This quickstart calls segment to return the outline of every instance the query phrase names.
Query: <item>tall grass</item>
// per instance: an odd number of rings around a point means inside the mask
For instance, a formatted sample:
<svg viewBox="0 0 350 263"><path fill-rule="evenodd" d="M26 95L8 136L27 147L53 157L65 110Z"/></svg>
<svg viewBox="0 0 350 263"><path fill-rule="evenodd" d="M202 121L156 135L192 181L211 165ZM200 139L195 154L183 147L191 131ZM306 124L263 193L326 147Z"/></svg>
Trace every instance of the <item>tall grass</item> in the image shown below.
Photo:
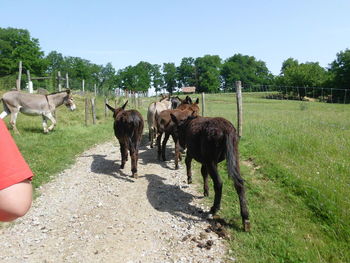
<svg viewBox="0 0 350 263"><path fill-rule="evenodd" d="M350 261L349 243L350 239L350 192L349 188L350 164L350 106L309 102L269 100L243 93L244 118L243 135L240 145L242 159L250 159L250 162L259 167L258 172L252 173L252 170L244 170L247 181L250 207L255 228L251 234L245 235L238 234L239 238L232 243L234 248L245 248L237 251L243 261L252 262L343 262ZM225 117L236 123L236 109L234 95L207 95L207 115ZM224 202L230 204L228 211L224 204L222 214L232 219L232 209L237 210L237 201L232 187L227 187ZM223 165L220 173L226 172Z"/></svg>

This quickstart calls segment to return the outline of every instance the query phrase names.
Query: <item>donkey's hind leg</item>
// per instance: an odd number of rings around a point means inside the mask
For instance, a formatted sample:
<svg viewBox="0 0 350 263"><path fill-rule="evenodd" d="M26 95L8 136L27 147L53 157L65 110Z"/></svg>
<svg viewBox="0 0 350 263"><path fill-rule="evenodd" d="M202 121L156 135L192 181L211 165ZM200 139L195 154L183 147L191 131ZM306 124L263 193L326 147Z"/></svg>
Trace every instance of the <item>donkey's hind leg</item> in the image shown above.
<svg viewBox="0 0 350 263"><path fill-rule="evenodd" d="M165 155L166 149L166 145L168 140L170 136L170 134L166 133L165 132L165 136L163 140L161 150L162 160L165 161L166 161L166 157Z"/></svg>
<svg viewBox="0 0 350 263"><path fill-rule="evenodd" d="M201 169L201 175L202 173L204 187L203 188L204 192L204 196L209 196L209 192L208 179L208 173L207 166L204 164L202 164Z"/></svg>
<svg viewBox="0 0 350 263"><path fill-rule="evenodd" d="M138 178L137 169L138 156L138 152L135 146L136 145L130 145L130 149L131 165L132 177L136 178L134 179Z"/></svg>
<svg viewBox="0 0 350 263"><path fill-rule="evenodd" d="M11 118L10 123L12 127L16 134L20 134L16 126L16 121L18 113L19 112L11 112Z"/></svg>
<svg viewBox="0 0 350 263"><path fill-rule="evenodd" d="M161 160L161 151L162 153L161 148L162 150L161 145L161 138L163 133L162 132L158 132L156 142L157 146L157 150L158 160Z"/></svg>
<svg viewBox="0 0 350 263"><path fill-rule="evenodd" d="M219 175L218 172L217 168L217 164L213 162L207 164L207 167L209 174L213 181L215 194L214 201L214 203L210 210L211 215L215 215L220 209L222 193L222 184L223 186L222 180Z"/></svg>

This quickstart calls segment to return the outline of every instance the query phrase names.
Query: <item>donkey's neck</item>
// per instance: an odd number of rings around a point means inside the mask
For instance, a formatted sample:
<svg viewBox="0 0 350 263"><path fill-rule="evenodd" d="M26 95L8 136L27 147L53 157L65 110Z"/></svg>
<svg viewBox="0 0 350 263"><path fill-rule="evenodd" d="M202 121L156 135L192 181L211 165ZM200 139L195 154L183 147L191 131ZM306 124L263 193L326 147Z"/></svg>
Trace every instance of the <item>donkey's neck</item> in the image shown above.
<svg viewBox="0 0 350 263"><path fill-rule="evenodd" d="M51 106L57 107L63 104L65 96L66 96L68 95L64 92L60 93L51 94L47 95L49 99L49 103L53 105Z"/></svg>

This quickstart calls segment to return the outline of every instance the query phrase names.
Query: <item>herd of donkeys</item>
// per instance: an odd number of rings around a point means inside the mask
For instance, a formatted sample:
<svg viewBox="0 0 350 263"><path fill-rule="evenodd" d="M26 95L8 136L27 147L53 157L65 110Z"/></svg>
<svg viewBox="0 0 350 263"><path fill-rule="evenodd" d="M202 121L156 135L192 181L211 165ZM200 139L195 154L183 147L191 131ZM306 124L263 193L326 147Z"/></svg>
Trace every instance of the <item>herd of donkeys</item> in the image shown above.
<svg viewBox="0 0 350 263"><path fill-rule="evenodd" d="M179 167L178 163L181 158L181 152L186 150L185 162L186 166L188 184L192 183L191 162L194 159L201 164L201 172L204 183L204 196L209 196L208 175L213 180L214 192L215 192L214 203L209 212L210 215L214 215L218 212L220 208L223 184L217 169L218 163L226 159L228 176L232 179L239 198L241 216L244 230L249 232L250 228L249 213L245 193L244 181L240 173L238 146L239 139L232 123L225 119L220 117L202 117L199 113L199 98L194 103L188 95L185 99L170 97L164 97L159 101L152 102L148 107L147 118L149 133L150 147L153 147L155 139L158 150L158 159L166 161L165 149L168 140L171 135L175 144L175 170ZM135 109L125 110L128 100L123 106L115 108L107 104L105 105L113 112L114 124L114 133L119 142L122 159L120 168L123 169L128 158L128 154L130 154L131 162L131 171L134 178L138 177L137 171L138 153L144 126L144 121L142 115ZM161 142L161 140L164 133L164 138Z"/></svg>

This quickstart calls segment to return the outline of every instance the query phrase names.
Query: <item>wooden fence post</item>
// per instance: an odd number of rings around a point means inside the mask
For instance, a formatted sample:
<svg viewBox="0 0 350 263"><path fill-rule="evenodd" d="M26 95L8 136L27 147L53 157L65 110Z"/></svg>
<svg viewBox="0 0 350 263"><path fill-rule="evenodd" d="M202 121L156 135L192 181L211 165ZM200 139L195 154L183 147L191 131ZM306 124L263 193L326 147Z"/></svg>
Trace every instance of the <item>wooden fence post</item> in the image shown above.
<svg viewBox="0 0 350 263"><path fill-rule="evenodd" d="M346 96L347 90L345 89L344 102L345 105L346 103Z"/></svg>
<svg viewBox="0 0 350 263"><path fill-rule="evenodd" d="M88 98L85 97L85 125L88 126L88 116L89 106L89 102Z"/></svg>
<svg viewBox="0 0 350 263"><path fill-rule="evenodd" d="M85 95L85 81L83 78L82 83L82 90Z"/></svg>
<svg viewBox="0 0 350 263"><path fill-rule="evenodd" d="M236 81L235 86L236 84L236 90L237 108L237 112L238 130L238 137L241 138L242 136L242 131L243 115L242 98L242 93L241 89L242 89L241 85L241 81Z"/></svg>
<svg viewBox="0 0 350 263"><path fill-rule="evenodd" d="M66 89L69 89L69 77L67 72L66 75Z"/></svg>
<svg viewBox="0 0 350 263"><path fill-rule="evenodd" d="M205 94L206 93L202 92L202 115L204 118L205 114Z"/></svg>
<svg viewBox="0 0 350 263"><path fill-rule="evenodd" d="M28 91L29 93L33 93L33 82L31 80L30 72L31 71L27 70L28 84Z"/></svg>
<svg viewBox="0 0 350 263"><path fill-rule="evenodd" d="M92 113L93 123L95 126L96 122L96 113L95 102L95 98L91 98L91 105Z"/></svg>
<svg viewBox="0 0 350 263"><path fill-rule="evenodd" d="M22 90L21 89L21 85L22 69L22 61L19 61L19 71L18 78L16 82L16 86L18 91Z"/></svg>
<svg viewBox="0 0 350 263"><path fill-rule="evenodd" d="M95 83L94 85L94 90L95 98L97 95L97 88Z"/></svg>
<svg viewBox="0 0 350 263"><path fill-rule="evenodd" d="M62 90L61 81L61 73L59 70L57 74L58 74L58 91L60 92Z"/></svg>

